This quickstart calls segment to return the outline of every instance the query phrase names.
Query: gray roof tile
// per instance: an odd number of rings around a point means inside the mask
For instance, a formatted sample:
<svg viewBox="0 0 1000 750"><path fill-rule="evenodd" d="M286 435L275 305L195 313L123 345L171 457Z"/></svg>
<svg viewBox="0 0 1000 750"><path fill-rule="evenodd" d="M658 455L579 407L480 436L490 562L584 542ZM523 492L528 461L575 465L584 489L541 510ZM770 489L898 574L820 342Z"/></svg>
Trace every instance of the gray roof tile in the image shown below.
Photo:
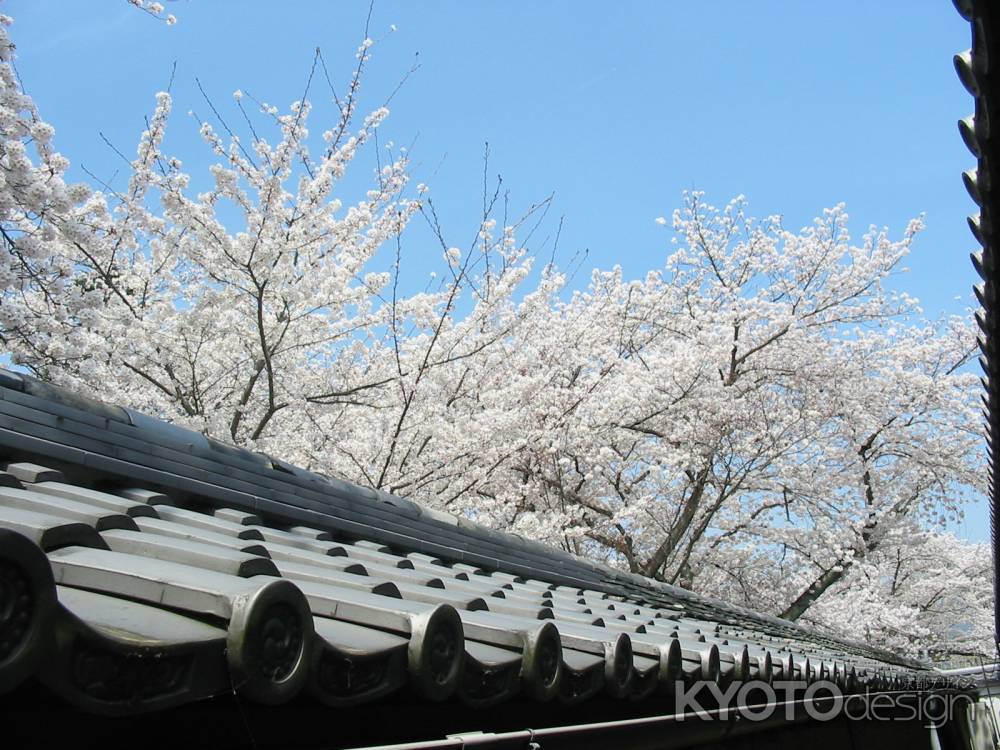
<svg viewBox="0 0 1000 750"><path fill-rule="evenodd" d="M63 474L57 470L49 468L28 462L15 462L13 463L0 464L3 468L5 473L13 477L22 482L32 483L46 481L54 481L58 482L63 481Z"/></svg>
<svg viewBox="0 0 1000 750"><path fill-rule="evenodd" d="M141 531L182 539L187 539L245 552L249 554L266 557L270 555L267 550L259 541L251 539L245 539L228 534L211 531L184 523L166 520L159 518L148 518L140 517L135 520L136 525Z"/></svg>
<svg viewBox="0 0 1000 750"><path fill-rule="evenodd" d="M225 655L227 634L225 630L160 608L116 597L61 586L57 588L60 610L56 628L60 635L38 673L40 681L58 695L90 711L108 715L130 714L158 710L217 694L229 688L231 676Z"/></svg>
<svg viewBox="0 0 1000 750"><path fill-rule="evenodd" d="M262 525L260 517L254 514L229 508L219 508L214 511L213 515L217 518L241 525Z"/></svg>
<svg viewBox="0 0 1000 750"><path fill-rule="evenodd" d="M9 483L31 482L26 489L0 486L0 530L13 530L44 550L58 585L37 572L37 586L54 593L50 626L96 648L110 664L147 658L137 644L147 642L163 658L195 663L203 673L171 694L155 690L142 700L124 697L124 687L72 682L73 646L63 643L42 672L37 664L0 674L0 692L34 670L54 691L89 710L105 713L158 709L237 687L245 697L267 703L289 701L302 689L327 706L345 707L379 699L406 686L429 700L457 699L478 709L518 696L573 705L602 694L615 699L643 697L678 680L710 679L723 684L755 678L829 677L845 684L890 685L919 667L902 659L888 665L883 654L638 577L610 570L425 509L412 502L330 480L170 428L129 412L125 421L77 410L88 404L70 399L51 404L26 390L0 404L0 447L17 428L22 452L10 465L36 464L36 469L14 469ZM23 565L39 567L39 558L17 542ZM59 473L45 467L46 459L59 462Z"/></svg>
<svg viewBox="0 0 1000 750"><path fill-rule="evenodd" d="M132 500L122 498L111 494L71 485L62 482L48 481L40 481L30 485L30 491L58 498L63 498L92 506L96 508L102 508L119 512L134 517L160 517L155 509L144 503L138 503Z"/></svg>
<svg viewBox="0 0 1000 750"><path fill-rule="evenodd" d="M106 548L106 544L93 526L89 524L46 513L17 508L0 506L0 527L14 530L25 536L46 551L65 546L83 546L99 548Z"/></svg>
<svg viewBox="0 0 1000 750"><path fill-rule="evenodd" d="M127 499L150 505L170 505L174 504L171 498L167 495L163 493L143 488L131 487L116 489L114 494Z"/></svg>
<svg viewBox="0 0 1000 750"><path fill-rule="evenodd" d="M407 682L407 654L410 639L379 630L323 617L314 617L314 630L322 645L310 676L309 693L322 702L335 707L347 707L378 699L399 689Z"/></svg>
<svg viewBox="0 0 1000 750"><path fill-rule="evenodd" d="M198 541L151 533L147 531L107 530L100 534L112 551L130 554L141 557L174 562L245 578L260 575L280 576L279 571L272 560L235 549Z"/></svg>
<svg viewBox="0 0 1000 750"><path fill-rule="evenodd" d="M137 530L135 519L123 512L106 509L98 506L34 492L29 490L20 490L13 488L0 487L0 507L11 508L39 512L85 523L100 531L113 528L130 529Z"/></svg>
<svg viewBox="0 0 1000 750"><path fill-rule="evenodd" d="M178 522L198 528L222 534L228 534L240 539L248 539L264 541L264 537L259 529L246 526L240 523L191 510L164 505L166 506L153 506L161 519Z"/></svg>

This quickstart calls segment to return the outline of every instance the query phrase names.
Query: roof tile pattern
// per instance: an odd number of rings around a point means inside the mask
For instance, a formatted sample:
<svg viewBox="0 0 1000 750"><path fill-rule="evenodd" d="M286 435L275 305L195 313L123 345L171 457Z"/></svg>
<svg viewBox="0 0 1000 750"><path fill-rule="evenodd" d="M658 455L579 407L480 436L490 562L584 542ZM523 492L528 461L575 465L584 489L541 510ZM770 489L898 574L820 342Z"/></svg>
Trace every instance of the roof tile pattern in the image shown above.
<svg viewBox="0 0 1000 750"><path fill-rule="evenodd" d="M1000 150L996 130L1000 121L1000 78L995 61L1000 52L1000 15L995 4L984 0L955 0L955 6L964 19L971 23L972 48L955 56L954 63L959 79L974 99L974 114L959 121L958 126L961 137L977 161L976 169L963 172L962 180L979 213L968 217L969 228L981 248L971 254L972 263L982 282L973 288L982 309L976 312L977 323L982 333L978 343L982 354L980 363L984 372L982 397L986 431L989 491L991 499L991 529L995 570L1000 568L1000 489L997 481L996 468L1000 453L1000 356L997 351L1000 341L1000 271L997 264L997 254L1000 249ZM996 641L1000 641L1000 578L995 576L995 605Z"/></svg>
<svg viewBox="0 0 1000 750"><path fill-rule="evenodd" d="M752 679L833 680L845 690L892 689L937 676L922 665L592 563L404 500L298 469L266 456L232 448L128 410L108 406L6 371L0 377L0 693L14 689L32 674L57 695L90 712L111 715L159 710L236 689L248 700L277 705L304 693L329 706L350 707L406 689L429 701L457 700L480 709L517 697L578 704L599 694L624 702L670 691L677 681L708 680L723 686Z"/></svg>

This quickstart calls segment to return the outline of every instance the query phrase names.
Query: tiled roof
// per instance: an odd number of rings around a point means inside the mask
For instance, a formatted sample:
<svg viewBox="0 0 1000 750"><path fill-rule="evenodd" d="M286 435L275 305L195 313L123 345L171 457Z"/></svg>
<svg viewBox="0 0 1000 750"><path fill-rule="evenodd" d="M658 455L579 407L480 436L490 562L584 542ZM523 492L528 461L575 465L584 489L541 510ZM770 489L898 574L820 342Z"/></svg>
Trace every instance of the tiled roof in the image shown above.
<svg viewBox="0 0 1000 750"><path fill-rule="evenodd" d="M599 695L624 702L655 698L679 679L730 683L753 679L834 679L844 690L889 689L946 679L915 662L605 567L381 493L298 469L271 457L233 448L129 410L103 404L3 370L0 389L0 692L16 690L28 677L86 712L110 715L157 711L236 689L246 701L280 705L304 695L340 708L376 701L402 690L430 701L456 701L477 710L512 699L582 704Z"/></svg>
<svg viewBox="0 0 1000 750"><path fill-rule="evenodd" d="M975 315L982 334L978 342L982 353L980 361L985 376L982 380L989 472L989 491L991 499L991 527L995 570L1000 569L1000 491L997 480L996 468L1000 455L1000 311L1000 271L997 264L997 254L1000 249L1000 139L996 136L1000 123L1000 81L996 61L1000 51L1000 12L995 3L984 0L954 0L957 10L972 26L972 47L965 52L955 56L954 62L958 76L975 101L974 114L959 121L960 136L977 160L976 168L963 173L962 178L969 195L979 208L979 213L968 218L969 228L980 246L972 255L972 262L982 282L973 288L982 308ZM996 640L1000 642L1000 576L994 576Z"/></svg>
<svg viewBox="0 0 1000 750"><path fill-rule="evenodd" d="M439 702L488 716L485 709L515 702L577 707L584 721L594 705L648 706L643 715L669 715L672 706L663 697L677 681L833 680L845 691L955 687L955 679L911 660L606 567L385 494L291 466L276 458L234 448L130 410L100 402L0 369L0 695L34 700L39 691L81 712L101 716L162 714L212 696L234 693L245 703L280 707L311 699L332 707L377 706L406 694L416 703ZM998 52L990 2L955 0L961 14L973 24L973 48L955 60L961 79L976 98L976 115L959 126L979 165L963 179L982 212L969 223L983 248L972 259L984 282L975 290L983 306L982 326L995 548L999 497L995 474L1000 424L997 292L1000 277L993 249L1000 243L999 154L988 123L1000 121L1000 95L987 52Z"/></svg>

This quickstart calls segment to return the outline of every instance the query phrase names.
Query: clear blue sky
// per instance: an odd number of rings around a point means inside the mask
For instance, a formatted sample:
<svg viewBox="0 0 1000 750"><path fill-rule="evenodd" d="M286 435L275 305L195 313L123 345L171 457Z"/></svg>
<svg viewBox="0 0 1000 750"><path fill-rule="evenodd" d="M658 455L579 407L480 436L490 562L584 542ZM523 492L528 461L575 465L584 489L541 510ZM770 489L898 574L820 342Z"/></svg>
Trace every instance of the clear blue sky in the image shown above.
<svg viewBox="0 0 1000 750"><path fill-rule="evenodd" d="M969 303L973 274L967 255L975 244L964 223L973 206L961 185L960 172L974 165L954 125L973 105L954 74L951 55L970 46L969 28L946 0L846 0L836 3L788 2L423 2L377 1L369 35L379 40L363 92L362 108L380 105L419 54L420 69L396 96L381 136L413 147L415 179L429 183L451 243L465 245L481 212L482 144L490 141L492 173L501 173L518 209L555 192L554 217L564 216L559 258L589 249L586 267L620 265L635 277L663 262L667 235L653 220L671 212L685 189L701 189L717 205L744 193L755 215L782 214L789 229L805 225L824 208L845 201L857 237L872 223L900 232L910 217L925 213L927 225L897 286L920 298L928 314L962 311ZM121 163L97 136L100 131L130 155L155 92L164 88L176 59L175 114L170 144L192 172L206 155L187 110L210 115L193 81L196 75L233 125L239 120L229 95L238 87L281 107L300 97L316 45L321 47L335 83L344 86L369 7L367 1L180 0L163 3L180 21L171 29L120 1L7 0L2 11L16 18L11 32L24 85L57 131L56 144L73 162L109 178ZM974 540L987 539L986 504L979 504L955 531ZM318 84L310 99L323 99Z"/></svg>

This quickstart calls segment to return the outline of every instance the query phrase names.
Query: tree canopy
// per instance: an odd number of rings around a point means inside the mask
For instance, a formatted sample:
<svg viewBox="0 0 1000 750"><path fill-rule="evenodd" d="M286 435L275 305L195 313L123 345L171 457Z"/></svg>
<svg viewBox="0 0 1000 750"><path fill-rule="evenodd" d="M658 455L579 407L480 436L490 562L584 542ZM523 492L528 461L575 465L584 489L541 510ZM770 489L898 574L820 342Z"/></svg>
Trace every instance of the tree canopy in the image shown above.
<svg viewBox="0 0 1000 750"><path fill-rule="evenodd" d="M541 265L526 240L540 207L512 219L500 191L486 190L475 241L462 249L447 242L423 185L411 185L405 154L389 160L360 196L343 187L347 168L372 139L390 111L359 112L356 97L373 42L363 40L332 123L311 137L309 90L285 111L236 99L246 124L239 135L224 121L201 123L201 136L214 158L211 189L194 194L181 160L163 148L173 99L162 91L136 149L126 190L64 182L69 161L54 149L54 131L19 85L6 30L0 34L0 227L5 251L0 269L0 336L11 360L43 377L331 475L378 488L661 580L912 653L991 649L989 557L982 545L970 545L941 532L984 482L976 382L967 365L976 345L973 327L965 317L926 321L914 300L883 285L903 261L922 225L915 220L897 236L873 228L853 240L844 206L829 208L806 230L789 231L776 216L752 219L742 196L719 209L690 192L665 226L663 257L642 279L626 279L620 269L595 270L579 289L553 261ZM417 216L432 228L439 257L435 284L418 294L399 291L407 225Z"/></svg>

